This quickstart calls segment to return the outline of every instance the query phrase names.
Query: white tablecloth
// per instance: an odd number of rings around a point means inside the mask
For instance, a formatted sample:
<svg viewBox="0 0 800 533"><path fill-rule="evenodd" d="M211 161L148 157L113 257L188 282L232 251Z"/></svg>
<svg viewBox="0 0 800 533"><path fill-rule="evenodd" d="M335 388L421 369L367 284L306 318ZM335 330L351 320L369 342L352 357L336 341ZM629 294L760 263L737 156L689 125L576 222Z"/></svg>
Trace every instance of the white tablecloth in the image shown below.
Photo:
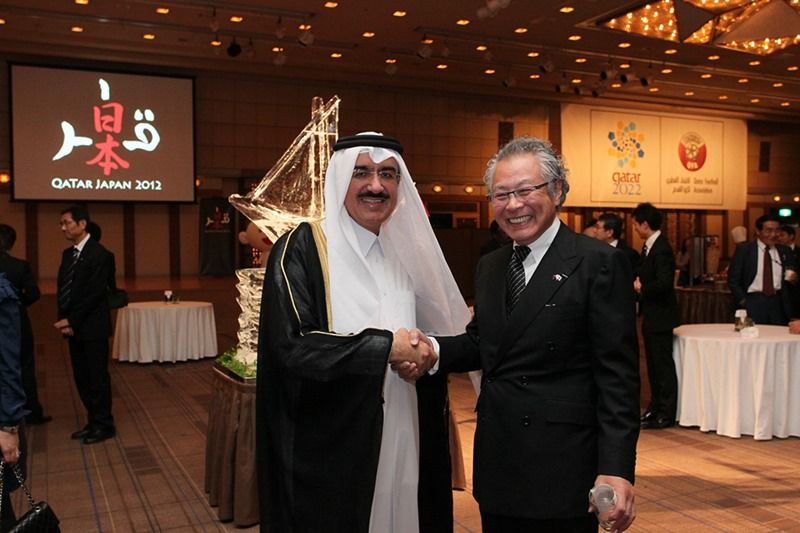
<svg viewBox="0 0 800 533"><path fill-rule="evenodd" d="M696 324L682 326L675 329L673 356L675 360L679 386L678 408L677 417L681 426L699 426L702 431L715 431L719 434L738 438L743 434L752 435L759 440L767 440L773 437L800 436L800 335L791 335L785 326L758 326L759 338L744 339L733 328L733 324Z"/></svg>
<svg viewBox="0 0 800 533"><path fill-rule="evenodd" d="M118 310L112 353L112 357L119 360L146 363L154 361L167 362L184 361L216 356L218 352L214 314L212 304L208 302L184 301L177 303L151 302L136 302Z"/></svg>

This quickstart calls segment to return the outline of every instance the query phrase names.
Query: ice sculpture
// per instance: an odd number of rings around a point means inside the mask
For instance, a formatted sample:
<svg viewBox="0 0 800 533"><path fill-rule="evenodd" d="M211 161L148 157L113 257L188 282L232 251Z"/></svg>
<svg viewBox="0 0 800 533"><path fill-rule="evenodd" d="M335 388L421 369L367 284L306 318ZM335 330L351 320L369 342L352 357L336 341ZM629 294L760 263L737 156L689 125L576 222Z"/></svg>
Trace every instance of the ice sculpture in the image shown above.
<svg viewBox="0 0 800 533"><path fill-rule="evenodd" d="M304 221L318 220L324 217L324 195L323 183L332 148L338 138L338 112L340 100L336 95L325 103L317 96L312 101L312 118L278 161L251 192L246 195L230 195L229 202L261 229L274 243L280 236ZM237 270L239 296L237 300L242 310L239 319L238 343L235 358L249 368L254 368L257 357L259 318L264 271L263 267Z"/></svg>

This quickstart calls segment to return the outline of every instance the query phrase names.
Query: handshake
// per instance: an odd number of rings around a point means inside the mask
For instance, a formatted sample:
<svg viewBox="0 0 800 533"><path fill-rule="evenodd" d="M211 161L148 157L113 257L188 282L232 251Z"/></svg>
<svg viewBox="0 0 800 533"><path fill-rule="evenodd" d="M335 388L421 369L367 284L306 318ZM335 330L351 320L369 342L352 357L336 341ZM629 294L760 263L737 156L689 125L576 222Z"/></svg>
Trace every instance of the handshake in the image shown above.
<svg viewBox="0 0 800 533"><path fill-rule="evenodd" d="M402 328L395 332L390 354L389 361L391 368L399 374L401 378L409 382L415 381L427 373L437 361L438 357L429 338L417 328L408 329Z"/></svg>

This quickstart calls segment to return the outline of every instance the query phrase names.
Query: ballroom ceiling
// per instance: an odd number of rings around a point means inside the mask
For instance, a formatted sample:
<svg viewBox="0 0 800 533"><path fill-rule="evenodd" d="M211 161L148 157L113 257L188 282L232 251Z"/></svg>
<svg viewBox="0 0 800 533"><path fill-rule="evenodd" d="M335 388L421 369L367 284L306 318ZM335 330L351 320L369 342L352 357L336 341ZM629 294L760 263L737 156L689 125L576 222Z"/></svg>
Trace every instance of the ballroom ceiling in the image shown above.
<svg viewBox="0 0 800 533"><path fill-rule="evenodd" d="M800 119L800 59L796 42L800 39L800 0L664 0L647 3L606 0L557 0L549 2L528 0L239 0L235 2L196 0L0 0L0 54L11 59L63 58L141 64L180 69L236 72L404 87L510 95L514 97L596 102L627 101L681 106L684 110L711 108L753 117Z"/></svg>

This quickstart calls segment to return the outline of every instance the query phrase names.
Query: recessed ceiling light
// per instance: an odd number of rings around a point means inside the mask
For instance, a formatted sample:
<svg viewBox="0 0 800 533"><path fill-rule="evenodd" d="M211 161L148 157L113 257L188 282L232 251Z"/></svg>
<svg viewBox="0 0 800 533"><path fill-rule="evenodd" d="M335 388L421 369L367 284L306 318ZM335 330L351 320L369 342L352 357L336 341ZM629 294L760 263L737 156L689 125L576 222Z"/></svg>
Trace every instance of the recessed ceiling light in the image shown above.
<svg viewBox="0 0 800 533"><path fill-rule="evenodd" d="M631 43L627 42L621 42L616 45L620 48L629 48L631 45Z"/></svg>
<svg viewBox="0 0 800 533"><path fill-rule="evenodd" d="M449 65L441 63L443 64L437 64L436 67L437 69L442 70L447 69Z"/></svg>
<svg viewBox="0 0 800 533"><path fill-rule="evenodd" d="M464 191L468 194L471 194L475 191L474 186L470 185L468 185L464 187Z"/></svg>
<svg viewBox="0 0 800 533"><path fill-rule="evenodd" d="M398 10L393 12L393 16L398 17L405 17L407 14L407 12L405 11Z"/></svg>
<svg viewBox="0 0 800 533"><path fill-rule="evenodd" d="M155 34L151 33L146 33L141 37L146 40L155 40L156 36Z"/></svg>
<svg viewBox="0 0 800 533"><path fill-rule="evenodd" d="M427 45L433 44L434 40L426 35L424 35L420 42Z"/></svg>
<svg viewBox="0 0 800 533"><path fill-rule="evenodd" d="M726 95L719 95L718 98L720 100L727 100L728 98L728 96Z"/></svg>
<svg viewBox="0 0 800 533"><path fill-rule="evenodd" d="M480 52L486 51L489 48L485 45L477 45L475 49Z"/></svg>
<svg viewBox="0 0 800 533"><path fill-rule="evenodd" d="M461 26L465 26L470 24L470 20L466 19L460 19L456 21L456 24Z"/></svg>
<svg viewBox="0 0 800 533"><path fill-rule="evenodd" d="M579 35L570 35L568 38L568 40L573 41L578 41L582 39L583 38Z"/></svg>
<svg viewBox="0 0 800 533"><path fill-rule="evenodd" d="M759 103L760 101L760 99L758 98L754 98L750 99L750 102L753 103Z"/></svg>
<svg viewBox="0 0 800 533"><path fill-rule="evenodd" d="M157 14L161 14L164 15L169 14L170 10L170 8L166 7L157 7L155 10Z"/></svg>
<svg viewBox="0 0 800 533"><path fill-rule="evenodd" d="M781 82L776 82L771 85L775 88L780 88L784 86L785 85Z"/></svg>
<svg viewBox="0 0 800 533"><path fill-rule="evenodd" d="M299 25L298 28L300 31L306 31L311 30L312 27L311 24L305 23L303 23Z"/></svg>
<svg viewBox="0 0 800 533"><path fill-rule="evenodd" d="M788 68L787 66L787 71L797 71L800 67L796 66L789 66Z"/></svg>
<svg viewBox="0 0 800 533"><path fill-rule="evenodd" d="M490 75L497 73L495 69L486 69L484 72L485 74Z"/></svg>
<svg viewBox="0 0 800 533"><path fill-rule="evenodd" d="M522 27L518 27L516 28L515 28L514 32L518 34L523 34L527 32L528 30L528 28Z"/></svg>
<svg viewBox="0 0 800 533"><path fill-rule="evenodd" d="M670 68L663 68L661 71L662 74L670 74L674 71Z"/></svg>
<svg viewBox="0 0 800 533"><path fill-rule="evenodd" d="M87 5L89 4L89 0L74 0L74 3L80 5Z"/></svg>
<svg viewBox="0 0 800 533"><path fill-rule="evenodd" d="M630 68L631 65L628 63L621 63L619 66L619 68L623 69L627 69Z"/></svg>
<svg viewBox="0 0 800 533"><path fill-rule="evenodd" d="M432 189L435 193L439 193L443 191L443 186L438 184L437 184L433 186Z"/></svg>
<svg viewBox="0 0 800 533"><path fill-rule="evenodd" d="M649 90L649 92L658 92L659 90L659 88L657 87L651 87L647 90Z"/></svg>
<svg viewBox="0 0 800 533"><path fill-rule="evenodd" d="M692 91L687 91L683 93L685 94L683 95L688 96L694 96L695 93Z"/></svg>
<svg viewBox="0 0 800 533"><path fill-rule="evenodd" d="M776 195L772 197L775 202L780 202L781 200L781 196L779 195Z"/></svg>
<svg viewBox="0 0 800 533"><path fill-rule="evenodd" d="M398 61L397 60L396 58L387 58L385 61L385 63L390 64L394 64Z"/></svg>
<svg viewBox="0 0 800 533"><path fill-rule="evenodd" d="M710 61L715 61L720 59L720 56L718 55L711 55L706 58Z"/></svg>
<svg viewBox="0 0 800 533"><path fill-rule="evenodd" d="M275 46L273 47L272 48L272 52L278 53L284 51L284 49L283 47Z"/></svg>
<svg viewBox="0 0 800 533"><path fill-rule="evenodd" d="M786 101L783 102L782 101L780 105L783 107L787 107L791 105L790 102Z"/></svg>
<svg viewBox="0 0 800 533"><path fill-rule="evenodd" d="M373 38L375 35L375 33L370 31L366 31L362 33L362 36L365 38Z"/></svg>
<svg viewBox="0 0 800 533"><path fill-rule="evenodd" d="M334 52L330 54L330 57L333 59L338 59L342 58L342 53L336 52Z"/></svg>
<svg viewBox="0 0 800 533"><path fill-rule="evenodd" d="M215 37L211 42L210 40L210 44L215 47L218 47L222 45L222 41L217 37Z"/></svg>
<svg viewBox="0 0 800 533"><path fill-rule="evenodd" d="M571 83L575 84L579 84L582 83L582 79L580 78L573 78L572 80L571 78Z"/></svg>
<svg viewBox="0 0 800 533"><path fill-rule="evenodd" d="M751 66L757 66L761 64L762 63L758 60L753 60L749 62L750 67Z"/></svg>
<svg viewBox="0 0 800 533"><path fill-rule="evenodd" d="M587 62L587 59L582 57L578 57L580 58L576 58L575 61L577 63L583 63Z"/></svg>
<svg viewBox="0 0 800 533"><path fill-rule="evenodd" d="M562 6L559 11L566 14L570 13L574 11L574 8L570 6Z"/></svg>
<svg viewBox="0 0 800 533"><path fill-rule="evenodd" d="M243 16L236 15L232 15L229 20L234 23L239 23L243 22L244 18Z"/></svg>
<svg viewBox="0 0 800 533"><path fill-rule="evenodd" d="M6 24L6 19L2 18L0 18L0 25L2 25Z"/></svg>
<svg viewBox="0 0 800 533"><path fill-rule="evenodd" d="M71 29L72 32L76 33L80 33L84 31L84 28L80 26L72 26Z"/></svg>
<svg viewBox="0 0 800 533"><path fill-rule="evenodd" d="M738 78L738 83L743 84L750 82L748 78L740 78L739 80Z"/></svg>
<svg viewBox="0 0 800 533"><path fill-rule="evenodd" d="M527 53L527 57L535 58L540 56L540 53L536 51L531 51Z"/></svg>
<svg viewBox="0 0 800 533"><path fill-rule="evenodd" d="M666 49L664 53L668 55L672 55L677 53L677 49Z"/></svg>
<svg viewBox="0 0 800 533"><path fill-rule="evenodd" d="M338 2L332 1L328 1L324 3L324 7L332 9L338 7Z"/></svg>
<svg viewBox="0 0 800 533"><path fill-rule="evenodd" d="M614 82L616 83L612 83L611 87L614 88L621 88L622 86L622 84L618 82Z"/></svg>
<svg viewBox="0 0 800 533"><path fill-rule="evenodd" d="M703 79L708 79L712 77L712 74L706 73L702 73L700 77Z"/></svg>
<svg viewBox="0 0 800 533"><path fill-rule="evenodd" d="M529 77L531 79L540 79L541 77L541 75L537 73L532 73L534 74L530 74Z"/></svg>

